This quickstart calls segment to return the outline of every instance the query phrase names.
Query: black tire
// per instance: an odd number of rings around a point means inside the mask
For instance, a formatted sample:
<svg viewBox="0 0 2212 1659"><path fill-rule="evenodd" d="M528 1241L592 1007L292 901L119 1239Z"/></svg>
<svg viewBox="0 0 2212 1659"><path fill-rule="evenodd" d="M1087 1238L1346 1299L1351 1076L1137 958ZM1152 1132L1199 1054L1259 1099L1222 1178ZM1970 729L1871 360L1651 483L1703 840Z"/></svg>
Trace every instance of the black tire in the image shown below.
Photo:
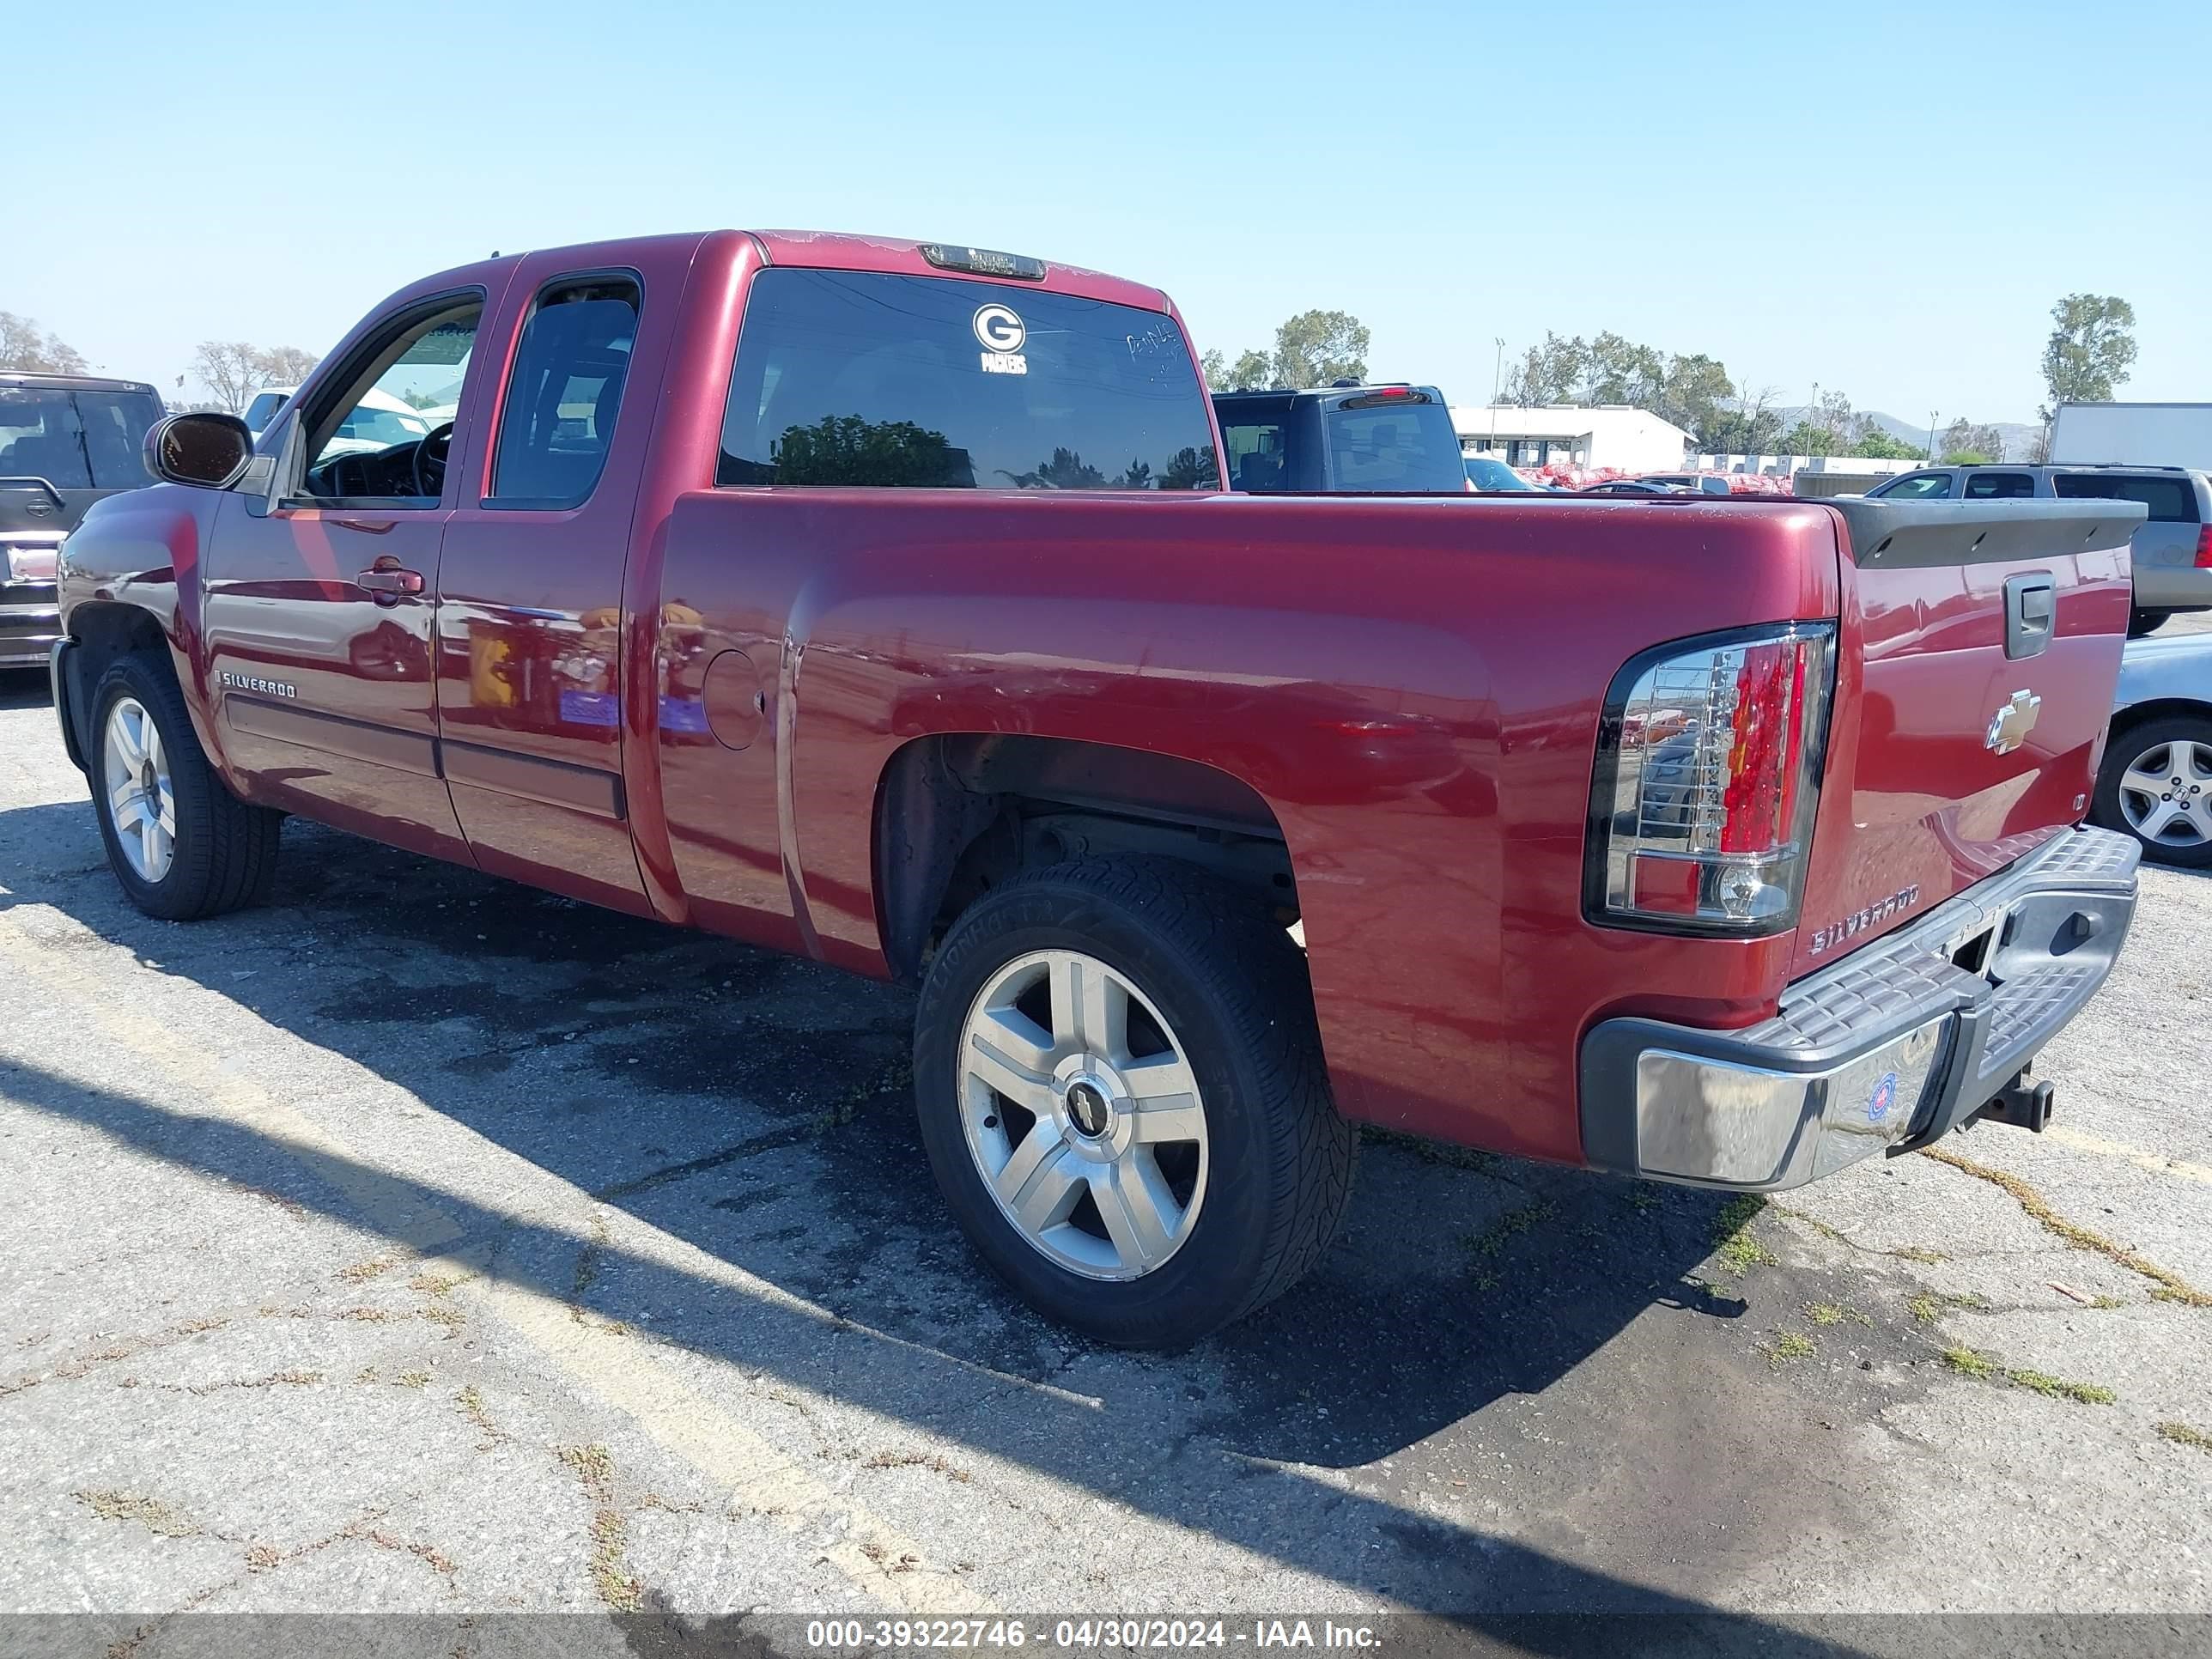
<svg viewBox="0 0 2212 1659"><path fill-rule="evenodd" d="M2109 739L2094 798L2092 817L2100 825L2136 838L2147 859L2185 868L2212 868L2212 842L2178 844L2146 838L2128 822L2122 803L2118 781L2137 759L2179 741L2212 747L2212 714L2179 714L2154 719L2115 732Z"/></svg>
<svg viewBox="0 0 2212 1659"><path fill-rule="evenodd" d="M167 663L140 653L118 659L94 689L89 767L95 811L111 867L131 902L149 915L173 921L215 916L264 901L275 876L283 814L238 800L210 764L193 729L180 690ZM157 731L167 766L175 827L173 857L158 881L141 878L122 849L105 774L105 746L112 710L127 696L146 709Z"/></svg>
<svg viewBox="0 0 2212 1659"><path fill-rule="evenodd" d="M950 932L923 984L916 1018L915 1085L921 1134L937 1180L963 1230L994 1272L1038 1312L1102 1341L1132 1348L1179 1349L1249 1313L1292 1285L1324 1253L1347 1206L1358 1143L1357 1132L1333 1109L1302 952L1262 913L1200 870L1168 860L1114 859L1055 866L1011 879L969 908ZM1109 1282L1078 1275L1045 1256L1002 1214L967 1146L959 1112L959 1042L974 1001L1000 968L1029 951L1077 949L1102 961L1142 989L1188 1058L1204 1103L1210 1169L1204 1201L1187 1241L1160 1267L1136 1279Z"/></svg>
<svg viewBox="0 0 2212 1659"><path fill-rule="evenodd" d="M2137 608L2130 611L2126 636L2130 639L2144 637L2163 625L2173 614L2172 611Z"/></svg>

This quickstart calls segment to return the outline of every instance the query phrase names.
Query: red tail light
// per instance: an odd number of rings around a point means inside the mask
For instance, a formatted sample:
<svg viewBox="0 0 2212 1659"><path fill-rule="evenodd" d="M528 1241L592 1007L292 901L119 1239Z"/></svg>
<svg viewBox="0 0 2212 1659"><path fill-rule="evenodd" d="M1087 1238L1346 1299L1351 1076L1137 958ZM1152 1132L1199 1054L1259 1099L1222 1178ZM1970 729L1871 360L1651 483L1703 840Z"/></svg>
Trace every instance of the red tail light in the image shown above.
<svg viewBox="0 0 2212 1659"><path fill-rule="evenodd" d="M2201 526L2194 562L2196 568L2212 568L2212 523Z"/></svg>
<svg viewBox="0 0 2212 1659"><path fill-rule="evenodd" d="M1753 935L1780 931L1796 920L1815 799L1832 679L1832 628L1826 624L1798 624L1661 647L1634 660L1616 677L1601 729L1594 789L1586 902L1593 921Z"/></svg>

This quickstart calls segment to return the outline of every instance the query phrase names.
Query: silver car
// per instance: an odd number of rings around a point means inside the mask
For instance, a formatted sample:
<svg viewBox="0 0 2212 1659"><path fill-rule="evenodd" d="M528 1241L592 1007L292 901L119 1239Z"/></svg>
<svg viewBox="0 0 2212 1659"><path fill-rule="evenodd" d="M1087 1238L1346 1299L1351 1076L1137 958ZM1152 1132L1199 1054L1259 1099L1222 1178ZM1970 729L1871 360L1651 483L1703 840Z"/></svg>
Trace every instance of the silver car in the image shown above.
<svg viewBox="0 0 2212 1659"><path fill-rule="evenodd" d="M2037 497L2125 499L2143 503L2149 516L2133 538L2134 605L2130 636L2148 634L2177 611L2212 609L2212 481L2204 471L2179 467L1995 465L1927 467L1899 476L1867 492L1870 497L1926 500Z"/></svg>
<svg viewBox="0 0 2212 1659"><path fill-rule="evenodd" d="M2142 843L2147 858L2187 867L2212 868L2212 632L2133 641L2125 647L2114 713L2090 816L2108 829L2132 835Z"/></svg>

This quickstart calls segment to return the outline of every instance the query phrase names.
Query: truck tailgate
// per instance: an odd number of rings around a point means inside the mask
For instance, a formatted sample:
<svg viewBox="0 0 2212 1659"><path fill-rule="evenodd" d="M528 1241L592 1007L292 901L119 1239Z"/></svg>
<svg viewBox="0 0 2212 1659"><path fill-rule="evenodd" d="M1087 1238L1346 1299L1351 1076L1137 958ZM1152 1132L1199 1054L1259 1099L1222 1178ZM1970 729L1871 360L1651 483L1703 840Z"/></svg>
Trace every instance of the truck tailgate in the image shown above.
<svg viewBox="0 0 2212 1659"><path fill-rule="evenodd" d="M1844 954L2015 860L2085 815L2109 718L2130 607L2129 537L2143 519L2141 507L2125 501L1832 501L1841 520L1844 615L1837 705L1792 972L1800 975Z"/></svg>

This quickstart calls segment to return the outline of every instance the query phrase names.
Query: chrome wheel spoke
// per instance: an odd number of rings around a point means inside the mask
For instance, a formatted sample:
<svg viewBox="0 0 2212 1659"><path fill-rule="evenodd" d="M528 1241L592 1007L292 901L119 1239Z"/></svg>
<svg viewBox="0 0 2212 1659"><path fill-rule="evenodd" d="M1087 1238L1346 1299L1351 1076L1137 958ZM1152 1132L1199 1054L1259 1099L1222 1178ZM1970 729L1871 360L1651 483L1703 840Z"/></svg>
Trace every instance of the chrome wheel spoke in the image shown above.
<svg viewBox="0 0 2212 1659"><path fill-rule="evenodd" d="M144 804L143 794L135 783L126 782L112 787L110 794L111 809L115 826L118 832L131 827L137 822L143 811Z"/></svg>
<svg viewBox="0 0 2212 1659"><path fill-rule="evenodd" d="M2136 827L2140 834L2148 838L2157 838L2162 836L2174 819L2183 814L2183 807L2170 800L2161 800L2145 811Z"/></svg>
<svg viewBox="0 0 2212 1659"><path fill-rule="evenodd" d="M2170 746L2169 757L2173 770L2167 775L2180 778L2184 786L2212 783L2212 767L2206 763L2206 750L2200 745L2192 742L2177 742Z"/></svg>
<svg viewBox="0 0 2212 1659"><path fill-rule="evenodd" d="M1010 1212L1032 1236L1065 1221L1080 1198L1083 1184L1079 1169L1054 1127L1042 1119L1023 1142L1002 1173L997 1188Z"/></svg>
<svg viewBox="0 0 2212 1659"><path fill-rule="evenodd" d="M164 785L160 794L157 820L162 830L173 843L176 830L173 798Z"/></svg>
<svg viewBox="0 0 2212 1659"><path fill-rule="evenodd" d="M971 1074L1013 1103L1040 1117L1049 1112L1053 1101L1053 1086L1048 1074L1031 1069L1000 1049L991 1039L998 1033L980 1031L970 1033L966 1059Z"/></svg>
<svg viewBox="0 0 2212 1659"><path fill-rule="evenodd" d="M1175 1222L1182 1212L1149 1152L1138 1148L1091 1176L1091 1194L1123 1267L1138 1273L1164 1262L1174 1247Z"/></svg>
<svg viewBox="0 0 2212 1659"><path fill-rule="evenodd" d="M2212 841L2212 797L2200 795L2191 799L2181 815L2197 841Z"/></svg>
<svg viewBox="0 0 2212 1659"><path fill-rule="evenodd" d="M1126 1055L1128 993L1102 963L1072 953L1058 953L1049 969L1054 1036L1063 1045L1103 1058Z"/></svg>
<svg viewBox="0 0 2212 1659"><path fill-rule="evenodd" d="M2170 775L2147 769L2143 763L2149 757L2142 757L2119 778L2119 788L2123 793L2145 796L2154 802L2161 793L2171 790Z"/></svg>

